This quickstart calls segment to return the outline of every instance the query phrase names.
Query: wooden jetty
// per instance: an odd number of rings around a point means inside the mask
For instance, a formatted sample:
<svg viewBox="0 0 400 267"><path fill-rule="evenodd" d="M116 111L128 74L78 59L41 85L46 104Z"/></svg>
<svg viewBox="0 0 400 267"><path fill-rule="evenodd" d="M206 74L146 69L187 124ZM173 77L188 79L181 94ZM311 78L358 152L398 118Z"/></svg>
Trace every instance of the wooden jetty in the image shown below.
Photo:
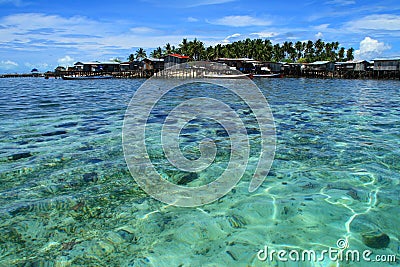
<svg viewBox="0 0 400 267"><path fill-rule="evenodd" d="M45 77L45 75L41 73L30 73L20 74L17 73L13 74L0 74L0 78L19 78L36 77Z"/></svg>

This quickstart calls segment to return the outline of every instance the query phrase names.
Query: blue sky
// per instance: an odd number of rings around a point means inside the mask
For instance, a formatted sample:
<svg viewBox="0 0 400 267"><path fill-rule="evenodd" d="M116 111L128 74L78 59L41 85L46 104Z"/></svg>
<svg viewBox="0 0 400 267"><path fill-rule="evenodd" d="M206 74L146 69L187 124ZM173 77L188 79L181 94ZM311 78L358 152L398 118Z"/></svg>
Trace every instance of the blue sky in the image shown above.
<svg viewBox="0 0 400 267"><path fill-rule="evenodd" d="M356 57L369 60L378 57L400 56L400 0L372 1L342 0L263 1L207 0L174 0L170 1L150 0L130 1L114 0L110 1L62 0L53 1L31 0L0 0L0 73L27 72L36 67L41 71L53 70L57 65L69 66L78 61L107 60L118 57L124 60L139 47L144 47L149 54L156 46L163 46L168 42L175 46L184 38L192 39L196 37L208 45L227 43L246 38L267 38L274 42L315 40L319 38L327 42L339 41L342 46L356 48Z"/></svg>

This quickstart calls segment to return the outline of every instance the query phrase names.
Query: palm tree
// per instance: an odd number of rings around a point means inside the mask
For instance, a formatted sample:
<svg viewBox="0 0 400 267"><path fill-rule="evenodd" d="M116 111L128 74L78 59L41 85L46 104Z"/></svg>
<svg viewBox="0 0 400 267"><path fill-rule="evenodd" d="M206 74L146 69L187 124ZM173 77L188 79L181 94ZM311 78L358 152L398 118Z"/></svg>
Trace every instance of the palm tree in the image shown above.
<svg viewBox="0 0 400 267"><path fill-rule="evenodd" d="M325 54L323 58L324 59L329 61L333 61L335 56L333 55L332 57L333 52L332 54L332 44L330 43L326 43L325 46Z"/></svg>
<svg viewBox="0 0 400 267"><path fill-rule="evenodd" d="M264 43L262 39L256 39L254 43L253 54L253 58L257 60L262 60L264 56Z"/></svg>
<svg viewBox="0 0 400 267"><path fill-rule="evenodd" d="M203 55L205 50L203 42L197 40L197 38L193 39L195 40L189 42L188 47L189 56L195 60L201 60L202 56Z"/></svg>
<svg viewBox="0 0 400 267"><path fill-rule="evenodd" d="M171 53L178 53L178 49L173 45L171 48Z"/></svg>
<svg viewBox="0 0 400 267"><path fill-rule="evenodd" d="M130 54L128 58L126 59L130 62L136 61L135 60L135 55L134 54Z"/></svg>
<svg viewBox="0 0 400 267"><path fill-rule="evenodd" d="M354 50L352 47L348 49L346 53L346 60L349 61L353 60L354 59L354 55L353 54Z"/></svg>
<svg viewBox="0 0 400 267"><path fill-rule="evenodd" d="M304 54L305 58L307 62L313 62L315 57L315 54L314 45L313 41L309 40L306 45L305 51Z"/></svg>
<svg viewBox="0 0 400 267"><path fill-rule="evenodd" d="M213 47L211 46L209 46L206 50L205 55L205 59L208 60L213 60L217 59L215 57L215 51Z"/></svg>
<svg viewBox="0 0 400 267"><path fill-rule="evenodd" d="M297 55L295 47L293 46L293 42L289 42L288 44L287 51L287 58L292 62L294 62L296 59Z"/></svg>
<svg viewBox="0 0 400 267"><path fill-rule="evenodd" d="M145 50L142 48L140 48L136 51L135 56L136 60L141 60L147 57Z"/></svg>
<svg viewBox="0 0 400 267"><path fill-rule="evenodd" d="M220 59L222 51L222 46L221 44L217 44L214 48L214 58L218 59L219 57Z"/></svg>
<svg viewBox="0 0 400 267"><path fill-rule="evenodd" d="M186 38L183 39L181 44L179 44L179 47L178 52L183 55L188 55L188 43Z"/></svg>
<svg viewBox="0 0 400 267"><path fill-rule="evenodd" d="M162 48L160 47L157 48L151 52L150 56L154 58L161 58L163 54Z"/></svg>
<svg viewBox="0 0 400 267"><path fill-rule="evenodd" d="M315 51L315 60L321 60L325 58L326 54L325 52L324 54L325 43L320 39L319 39L314 43Z"/></svg>
<svg viewBox="0 0 400 267"><path fill-rule="evenodd" d="M265 41L264 39L263 50L263 56L262 60L265 61L271 61L273 57L273 46L271 42L271 41L266 39Z"/></svg>
<svg viewBox="0 0 400 267"><path fill-rule="evenodd" d="M303 51L304 47L302 42L301 41L297 41L295 44L295 48L297 53L296 56L297 61L298 59L302 58Z"/></svg>
<svg viewBox="0 0 400 267"><path fill-rule="evenodd" d="M283 60L284 56L284 51L280 46L279 44L275 44L273 47L273 59L275 62L279 62Z"/></svg>
<svg viewBox="0 0 400 267"><path fill-rule="evenodd" d="M288 58L290 48L289 47L289 43L286 41L283 43L281 48L284 55L284 58Z"/></svg>
<svg viewBox="0 0 400 267"><path fill-rule="evenodd" d="M170 44L171 43L167 43L164 48L165 48L165 54L167 55L172 54L172 48Z"/></svg>
<svg viewBox="0 0 400 267"><path fill-rule="evenodd" d="M338 53L338 59L341 63L342 62L344 61L345 49L344 47L341 47Z"/></svg>

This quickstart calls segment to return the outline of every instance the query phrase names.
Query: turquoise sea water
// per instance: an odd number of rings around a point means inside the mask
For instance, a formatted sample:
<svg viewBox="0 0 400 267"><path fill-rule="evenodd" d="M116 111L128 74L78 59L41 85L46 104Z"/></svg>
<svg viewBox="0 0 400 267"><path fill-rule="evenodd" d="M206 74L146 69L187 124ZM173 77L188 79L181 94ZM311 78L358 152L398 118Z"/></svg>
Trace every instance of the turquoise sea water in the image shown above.
<svg viewBox="0 0 400 267"><path fill-rule="evenodd" d="M328 80L310 79L266 79L254 80L267 99L273 112L277 133L277 145L275 159L267 179L257 191L249 193L247 189L252 167L258 156L257 126L244 105L234 101L238 114L245 120L252 146L250 164L243 180L227 195L218 201L198 208L181 208L166 205L149 197L136 185L127 168L122 150L121 133L125 111L132 96L144 80L66 81L64 80L26 79L0 79L0 266L400 266L400 207L400 83L395 81ZM197 176L185 176L173 169L163 168L165 161L157 144L158 137L149 138L149 152L159 171L168 179L191 187L209 182L225 168L229 150L225 131L213 122L197 121L182 131L183 139L181 146L186 156L196 158L198 154L196 143L205 136L213 138L220 144L215 166ZM370 250L376 255L397 255L397 263L334 261L326 257L324 261L285 262L276 260L259 261L256 253L266 245L271 250L322 250L337 247L336 242L340 239L348 240L349 249ZM157 129L165 117L163 113L171 108L171 104L195 95L204 95L232 100L228 93L205 88L188 86L160 103L149 121ZM363 243L362 235L371 231L382 232L391 238L386 248L369 248Z"/></svg>

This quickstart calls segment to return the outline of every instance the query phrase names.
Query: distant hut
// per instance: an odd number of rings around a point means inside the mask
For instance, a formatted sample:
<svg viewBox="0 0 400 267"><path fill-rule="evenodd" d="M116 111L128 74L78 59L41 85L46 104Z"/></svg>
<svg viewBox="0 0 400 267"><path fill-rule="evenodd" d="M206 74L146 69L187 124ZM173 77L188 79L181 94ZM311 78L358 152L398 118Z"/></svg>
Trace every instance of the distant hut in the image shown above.
<svg viewBox="0 0 400 267"><path fill-rule="evenodd" d="M289 76L293 76L296 77L301 76L302 71L305 67L306 64L302 63L289 63L285 62L282 66L284 74Z"/></svg>
<svg viewBox="0 0 400 267"><path fill-rule="evenodd" d="M374 70L377 71L399 71L400 62L400 58L388 58L384 59L375 59L374 62Z"/></svg>
<svg viewBox="0 0 400 267"><path fill-rule="evenodd" d="M55 72L61 72L66 71L66 68L62 66L59 66L55 68Z"/></svg>
<svg viewBox="0 0 400 267"><path fill-rule="evenodd" d="M120 63L118 62L103 62L96 61L92 62L76 62L74 65L74 71L93 72L119 72L120 70Z"/></svg>
<svg viewBox="0 0 400 267"><path fill-rule="evenodd" d="M97 71L110 72L119 72L120 70L120 63L118 62L101 62L98 64Z"/></svg>
<svg viewBox="0 0 400 267"><path fill-rule="evenodd" d="M73 70L80 71L84 71L84 68L85 64L81 62L76 62L74 65Z"/></svg>
<svg viewBox="0 0 400 267"><path fill-rule="evenodd" d="M256 64L256 72L258 72L258 71L262 73L263 72L280 73L282 69L283 65L282 63L278 62L261 62L260 64Z"/></svg>
<svg viewBox="0 0 400 267"><path fill-rule="evenodd" d="M186 56L178 54L170 54L164 57L164 68L166 69L175 65L185 63L191 58L188 56Z"/></svg>
<svg viewBox="0 0 400 267"><path fill-rule="evenodd" d="M59 76L63 74L62 73L66 72L66 68L62 66L58 66L57 68L56 66L54 73Z"/></svg>
<svg viewBox="0 0 400 267"><path fill-rule="evenodd" d="M240 71L246 73L250 73L255 71L256 69L256 65L260 65L260 62L253 59L247 58L218 58L217 61L219 63L224 64L232 68Z"/></svg>
<svg viewBox="0 0 400 267"><path fill-rule="evenodd" d="M369 64L369 62L365 60L357 60L355 61L337 62L335 65L335 69L338 71L367 71Z"/></svg>
<svg viewBox="0 0 400 267"><path fill-rule="evenodd" d="M314 61L316 62L309 63L306 67L306 69L313 71L331 71L333 72L335 68L335 63L330 61Z"/></svg>
<svg viewBox="0 0 400 267"><path fill-rule="evenodd" d="M374 62L374 68L373 66L374 72L374 76L378 78L396 78L400 79L400 58L384 58L382 59L375 59Z"/></svg>
<svg viewBox="0 0 400 267"><path fill-rule="evenodd" d="M35 77L39 77L39 73L38 69L34 68L31 70L31 73L34 78Z"/></svg>
<svg viewBox="0 0 400 267"><path fill-rule="evenodd" d="M143 62L141 61L130 61L128 62L122 62L120 65L120 69L122 72L133 71L137 71L141 70L143 66Z"/></svg>
<svg viewBox="0 0 400 267"><path fill-rule="evenodd" d="M143 60L143 69L147 71L157 72L164 69L165 63L164 64L164 59L151 58L147 58Z"/></svg>

